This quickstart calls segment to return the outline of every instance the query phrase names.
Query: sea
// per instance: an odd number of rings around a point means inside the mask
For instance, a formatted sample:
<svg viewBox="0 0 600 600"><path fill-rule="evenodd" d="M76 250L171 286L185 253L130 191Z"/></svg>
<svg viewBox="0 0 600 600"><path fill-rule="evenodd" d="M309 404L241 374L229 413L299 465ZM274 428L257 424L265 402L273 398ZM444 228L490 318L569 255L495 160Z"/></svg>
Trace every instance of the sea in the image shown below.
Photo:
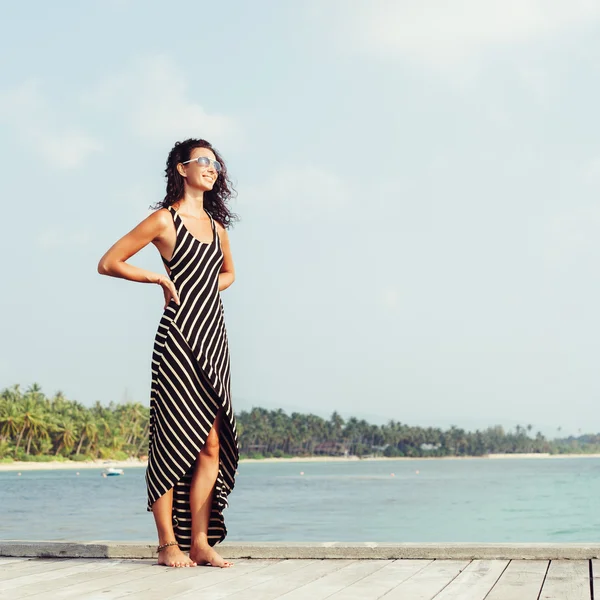
<svg viewBox="0 0 600 600"><path fill-rule="evenodd" d="M600 458L577 457L541 459L442 459L328 462L241 462L234 489L224 514L228 530L227 541L374 542L600 542ZM156 538L152 515L146 511L144 468L126 468L123 476L101 477L102 469L22 471L20 477L16 471L0 472L0 540L144 541L153 543Z"/></svg>

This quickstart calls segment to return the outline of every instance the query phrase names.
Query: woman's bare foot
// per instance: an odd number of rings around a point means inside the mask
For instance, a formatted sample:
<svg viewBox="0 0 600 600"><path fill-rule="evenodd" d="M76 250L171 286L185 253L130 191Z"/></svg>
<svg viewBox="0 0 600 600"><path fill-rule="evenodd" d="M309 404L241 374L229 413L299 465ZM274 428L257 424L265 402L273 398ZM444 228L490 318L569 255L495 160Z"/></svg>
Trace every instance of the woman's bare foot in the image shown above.
<svg viewBox="0 0 600 600"><path fill-rule="evenodd" d="M178 546L175 545L169 546L160 551L158 555L158 564L171 567L192 567L196 566L196 562L187 556L180 550Z"/></svg>
<svg viewBox="0 0 600 600"><path fill-rule="evenodd" d="M190 558L199 565L209 564L214 567L227 568L233 566L234 563L225 560L211 547L207 545L193 544L190 551Z"/></svg>

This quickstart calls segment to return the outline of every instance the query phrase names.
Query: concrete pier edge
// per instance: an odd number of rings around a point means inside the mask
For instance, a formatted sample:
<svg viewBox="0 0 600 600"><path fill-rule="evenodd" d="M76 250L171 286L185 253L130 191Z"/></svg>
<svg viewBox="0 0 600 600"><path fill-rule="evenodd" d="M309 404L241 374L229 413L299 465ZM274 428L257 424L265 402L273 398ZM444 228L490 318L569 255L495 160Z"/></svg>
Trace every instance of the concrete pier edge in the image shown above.
<svg viewBox="0 0 600 600"><path fill-rule="evenodd" d="M531 543L514 544L510 543L387 543L365 542L358 543L336 542L225 542L217 546L223 558L232 559L455 559L468 560L475 559L556 560L565 559L580 560L600 558L600 543L567 543L563 544ZM156 558L156 543L102 541L82 542L0 540L0 557L145 559Z"/></svg>

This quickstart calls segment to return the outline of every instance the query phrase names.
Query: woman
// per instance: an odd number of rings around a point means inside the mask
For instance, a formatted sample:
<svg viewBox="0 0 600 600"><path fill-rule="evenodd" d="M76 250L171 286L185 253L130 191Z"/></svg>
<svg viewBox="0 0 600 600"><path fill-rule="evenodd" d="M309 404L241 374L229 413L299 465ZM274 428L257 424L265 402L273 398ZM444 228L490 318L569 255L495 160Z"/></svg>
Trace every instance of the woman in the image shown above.
<svg viewBox="0 0 600 600"><path fill-rule="evenodd" d="M227 505L227 497L233 488L238 459L238 443L235 418L231 406L228 344L220 293L234 282L234 268L226 229L235 218L226 205L232 193L225 165L217 151L205 140L189 139L175 144L166 161L167 192L163 201L153 208L158 209L112 246L98 263L99 273L139 282L159 284L164 292L165 306L155 339L152 366L149 451L146 478L149 510L153 512L158 534L158 562L163 565L185 567L207 564L217 567L231 567L212 547L226 537L222 511ZM125 261L151 242L160 253L168 275L155 273L130 265Z"/></svg>

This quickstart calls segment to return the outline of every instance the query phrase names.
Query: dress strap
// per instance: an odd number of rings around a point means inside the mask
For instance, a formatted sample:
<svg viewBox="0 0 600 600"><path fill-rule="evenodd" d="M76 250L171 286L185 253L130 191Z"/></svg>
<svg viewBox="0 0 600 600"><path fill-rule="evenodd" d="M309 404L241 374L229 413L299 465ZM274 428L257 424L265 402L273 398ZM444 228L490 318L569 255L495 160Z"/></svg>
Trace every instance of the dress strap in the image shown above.
<svg viewBox="0 0 600 600"><path fill-rule="evenodd" d="M172 260L177 250L178 243L179 237L179 227L177 219L181 219L176 211L172 205L167 207L166 207L172 217L175 230L176 241L175 242L175 246L173 250L173 253L170 260L165 259L161 254L162 261L165 265L169 266L169 264Z"/></svg>

